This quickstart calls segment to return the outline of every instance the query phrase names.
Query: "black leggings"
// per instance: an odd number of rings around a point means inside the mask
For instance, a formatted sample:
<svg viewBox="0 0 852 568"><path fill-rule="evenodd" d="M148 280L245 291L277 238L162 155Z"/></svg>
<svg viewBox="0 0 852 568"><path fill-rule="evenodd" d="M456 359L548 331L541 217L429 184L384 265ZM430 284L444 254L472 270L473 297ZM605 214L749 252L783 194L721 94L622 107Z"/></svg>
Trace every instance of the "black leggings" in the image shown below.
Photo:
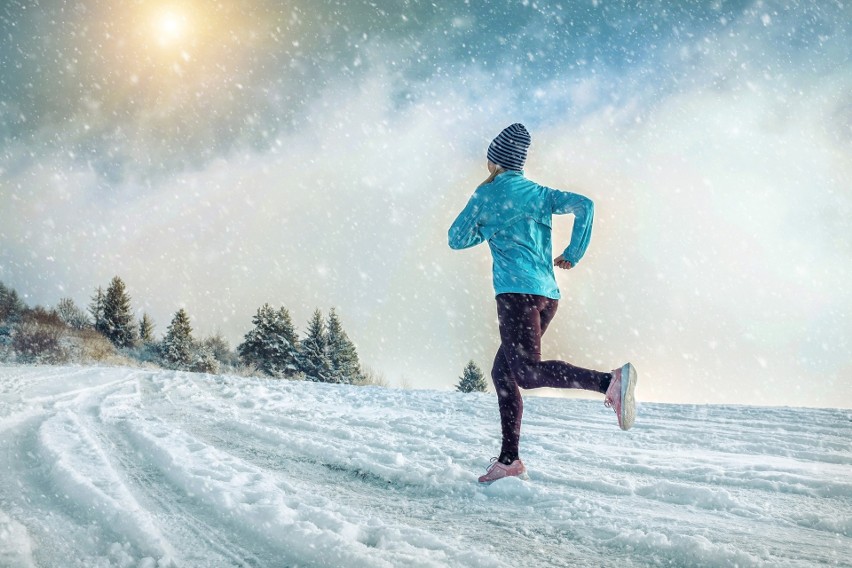
<svg viewBox="0 0 852 568"><path fill-rule="evenodd" d="M530 389L544 387L582 389L605 393L612 377L611 373L598 372L574 366L566 362L557 360L541 361L541 338L557 311L558 301L542 296L527 294L505 293L496 296L501 343L492 367L492 379L497 393L502 427L502 445L500 461L508 463L518 458L518 451L523 405L519 388Z"/></svg>

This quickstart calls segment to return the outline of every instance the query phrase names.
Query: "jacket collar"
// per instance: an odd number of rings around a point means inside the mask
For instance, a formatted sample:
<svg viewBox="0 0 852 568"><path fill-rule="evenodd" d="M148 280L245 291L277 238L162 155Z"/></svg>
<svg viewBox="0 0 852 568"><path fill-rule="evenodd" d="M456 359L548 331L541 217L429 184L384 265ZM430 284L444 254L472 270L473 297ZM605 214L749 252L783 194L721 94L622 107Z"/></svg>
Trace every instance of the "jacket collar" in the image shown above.
<svg viewBox="0 0 852 568"><path fill-rule="evenodd" d="M505 170L499 174L495 177L505 176L503 175L512 176L524 176L524 174L523 170Z"/></svg>

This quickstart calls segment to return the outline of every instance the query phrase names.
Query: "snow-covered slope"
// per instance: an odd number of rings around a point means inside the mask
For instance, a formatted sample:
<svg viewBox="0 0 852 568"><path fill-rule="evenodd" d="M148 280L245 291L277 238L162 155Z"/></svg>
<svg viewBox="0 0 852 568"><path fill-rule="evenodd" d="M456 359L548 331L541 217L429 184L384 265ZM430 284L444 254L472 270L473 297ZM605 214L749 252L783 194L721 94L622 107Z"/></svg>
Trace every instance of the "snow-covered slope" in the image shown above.
<svg viewBox="0 0 852 568"><path fill-rule="evenodd" d="M643 405L635 428L627 433L618 430L613 413L596 401L527 398L522 449L532 480L507 479L483 488L475 482L499 447L497 406L493 396L328 385L109 368L0 367L0 566L282 566L779 566L852 565L852 424L849 411L833 410Z"/></svg>

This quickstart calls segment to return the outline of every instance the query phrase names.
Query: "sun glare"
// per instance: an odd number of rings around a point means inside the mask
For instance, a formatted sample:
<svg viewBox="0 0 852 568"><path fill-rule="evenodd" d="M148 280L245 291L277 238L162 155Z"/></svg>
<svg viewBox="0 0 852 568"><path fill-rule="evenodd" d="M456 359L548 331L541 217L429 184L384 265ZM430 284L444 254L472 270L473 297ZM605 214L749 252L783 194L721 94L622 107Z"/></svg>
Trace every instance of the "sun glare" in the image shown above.
<svg viewBox="0 0 852 568"><path fill-rule="evenodd" d="M175 44L185 36L188 30L188 20L185 14L173 9L168 9L160 12L156 17L154 23L154 30L158 43L164 46Z"/></svg>

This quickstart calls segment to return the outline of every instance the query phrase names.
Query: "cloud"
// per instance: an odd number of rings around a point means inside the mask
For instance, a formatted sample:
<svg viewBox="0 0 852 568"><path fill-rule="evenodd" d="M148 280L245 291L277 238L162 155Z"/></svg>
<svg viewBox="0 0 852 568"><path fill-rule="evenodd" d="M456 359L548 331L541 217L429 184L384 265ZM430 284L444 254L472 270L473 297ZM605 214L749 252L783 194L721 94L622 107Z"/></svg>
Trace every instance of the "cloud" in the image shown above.
<svg viewBox="0 0 852 568"><path fill-rule="evenodd" d="M602 61L593 57L618 34L596 42L593 30L551 47L546 36L523 53L493 35L495 23L483 14L461 14L451 42L439 29L392 27L383 31L377 20L355 25L326 52L301 56L295 67L312 66L332 54L336 60L318 73L274 76L282 67L265 67L239 89L231 84L196 105L180 98L162 111L145 105L118 119L97 105L61 123L44 121L32 137L5 142L0 169L0 278L37 302L53 304L65 295L85 304L94 287L119 274L125 279L137 308L151 312L162 334L176 308L186 306L199 334L221 329L235 344L248 329L253 311L265 302L289 307L301 328L315 307L336 306L364 361L399 383L450 388L470 357L487 370L498 342L487 247L457 253L446 248L446 229L484 175L484 154L489 140L511 121L527 121L534 137L526 173L540 183L585 194L596 200L597 216L591 247L580 267L557 276L565 298L544 343L544 354L604 370L631 358L642 373L642 396L649 400L852 405L830 397L850 363L849 282L850 139L852 74L846 65L829 70L848 34L816 19L795 50L781 40L787 15L773 13L765 26L760 9L735 16L725 11L698 16L666 34L631 16L620 22L657 46L639 53L635 36ZM557 219L554 246L565 246L571 218ZM552 16L528 14L527 26L553 26ZM578 14L600 28L604 14ZM462 41L471 46L474 57L460 53ZM405 36L403 48L389 40Z"/></svg>

